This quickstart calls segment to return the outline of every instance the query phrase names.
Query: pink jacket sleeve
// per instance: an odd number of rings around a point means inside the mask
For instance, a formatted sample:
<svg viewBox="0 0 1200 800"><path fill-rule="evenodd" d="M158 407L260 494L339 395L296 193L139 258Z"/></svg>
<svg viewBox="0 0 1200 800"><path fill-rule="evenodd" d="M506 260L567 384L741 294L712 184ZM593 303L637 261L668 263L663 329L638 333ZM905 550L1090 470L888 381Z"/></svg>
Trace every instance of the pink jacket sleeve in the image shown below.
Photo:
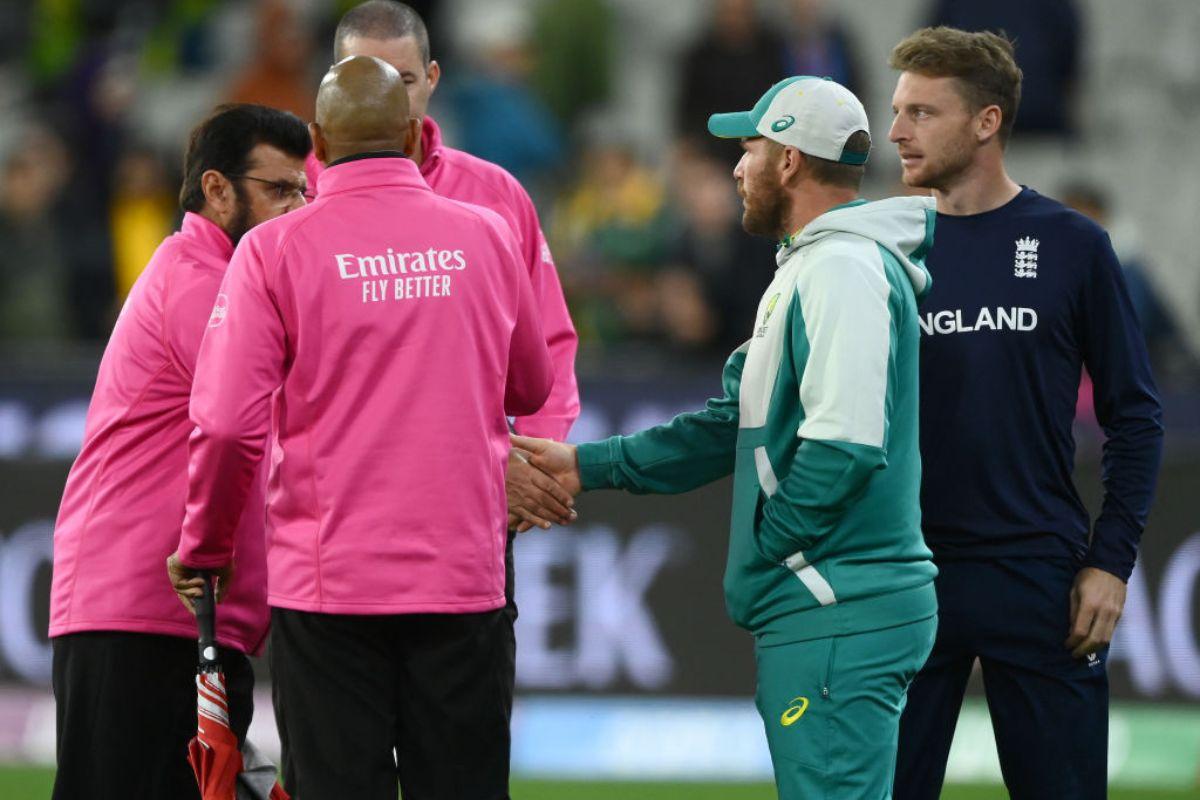
<svg viewBox="0 0 1200 800"><path fill-rule="evenodd" d="M551 253L539 223L536 210L527 194L521 189L515 206L519 214L520 238L524 249L522 255L529 274L538 315L553 366L554 384L544 405L536 413L518 418L514 426L517 432L523 435L565 440L580 411L580 402L575 373L575 360L578 338L570 317Z"/></svg>
<svg viewBox="0 0 1200 800"><path fill-rule="evenodd" d="M555 383L554 367L540 319L536 300L530 280L520 260L516 245L507 226L502 223L499 217L494 217L493 238L516 279L517 295L517 312L511 337L504 403L506 414L511 416L530 415L542 408Z"/></svg>
<svg viewBox="0 0 1200 800"><path fill-rule="evenodd" d="M170 282L163 313L163 335L168 354L179 372L190 381L194 378L194 372L199 350L221 278L216 272L208 273L196 271L174 276Z"/></svg>
<svg viewBox="0 0 1200 800"><path fill-rule="evenodd" d="M195 569L208 569L224 566L232 560L234 535L266 445L271 420L270 399L284 378L286 339L284 326L266 283L262 255L252 234L247 236L236 250L224 280L198 356L190 407L191 420L196 426L189 441L188 496L179 553L182 564Z"/></svg>

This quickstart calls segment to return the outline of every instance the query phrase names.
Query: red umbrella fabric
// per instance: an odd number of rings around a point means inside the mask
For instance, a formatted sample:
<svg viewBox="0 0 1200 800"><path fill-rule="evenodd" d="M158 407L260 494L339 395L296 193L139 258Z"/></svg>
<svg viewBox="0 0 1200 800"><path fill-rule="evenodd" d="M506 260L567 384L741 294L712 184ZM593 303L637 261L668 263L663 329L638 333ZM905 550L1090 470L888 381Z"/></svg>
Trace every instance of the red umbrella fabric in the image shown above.
<svg viewBox="0 0 1200 800"><path fill-rule="evenodd" d="M202 672L196 676L198 699L198 735L189 742L189 760L194 770L203 800L236 800L237 778L243 767L242 758L237 739L230 726L224 674L220 671Z"/></svg>
<svg viewBox="0 0 1200 800"><path fill-rule="evenodd" d="M236 800L263 796L244 784L239 787L238 775L243 771L243 759L236 736L231 728L225 676L221 669L215 634L215 603L211 579L206 576L203 597L194 602L199 630L199 664L196 678L197 696L197 736L189 742L189 761L194 771L203 800ZM270 789L269 800L291 800L277 783Z"/></svg>

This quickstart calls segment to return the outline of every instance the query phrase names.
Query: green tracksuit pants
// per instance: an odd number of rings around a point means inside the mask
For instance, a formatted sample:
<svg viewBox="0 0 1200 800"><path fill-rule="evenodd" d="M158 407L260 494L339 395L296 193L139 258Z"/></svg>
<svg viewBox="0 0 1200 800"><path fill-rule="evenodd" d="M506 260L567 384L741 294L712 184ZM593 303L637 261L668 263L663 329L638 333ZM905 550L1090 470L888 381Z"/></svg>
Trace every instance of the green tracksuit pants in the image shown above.
<svg viewBox="0 0 1200 800"><path fill-rule="evenodd" d="M899 722L909 684L930 653L935 637L937 616L916 622L876 631L755 648L758 671L757 707L764 721L780 800L890 800L896 758Z"/></svg>

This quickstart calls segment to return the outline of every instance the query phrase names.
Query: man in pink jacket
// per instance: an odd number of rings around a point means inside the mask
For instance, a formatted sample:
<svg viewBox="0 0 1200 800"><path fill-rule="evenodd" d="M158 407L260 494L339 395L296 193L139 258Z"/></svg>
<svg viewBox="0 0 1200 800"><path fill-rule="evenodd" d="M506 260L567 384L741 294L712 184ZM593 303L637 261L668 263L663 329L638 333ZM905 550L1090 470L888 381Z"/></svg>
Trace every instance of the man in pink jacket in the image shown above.
<svg viewBox="0 0 1200 800"><path fill-rule="evenodd" d="M199 797L197 785L187 761L187 743L196 731L196 623L162 579L163 562L179 542L187 488L187 441L193 427L187 414L197 354L207 324L216 324L226 306L217 293L237 241L254 225L304 205L303 161L310 144L304 124L293 115L259 106L239 105L220 108L192 132L184 164L185 178L181 193L182 229L163 241L129 295L104 354L88 414L83 447L68 477L55 530L49 632L53 642L53 682L57 703L58 768L54 797ZM246 515L234 521L232 532L245 568L231 584L217 628L229 682L233 728L242 737L250 723L253 677L245 654L259 651L267 632L262 508L263 480L250 480Z"/></svg>
<svg viewBox="0 0 1200 800"><path fill-rule="evenodd" d="M187 508L178 557L183 567L214 571L225 585L240 561L234 533L275 424L268 507L268 601L272 607L272 671L294 769L286 788L304 798L397 798L397 773L406 797L463 800L507 797L509 743L508 702L497 675L505 656L505 468L509 447L507 415L530 415L542 406L555 379L530 282L509 228L489 210L443 198L431 191L411 158L419 133L400 74L380 59L355 56L334 65L320 86L312 135L317 156L326 164L315 203L249 233L236 251L221 290L225 313L210 326L201 349L191 407L193 422ZM175 581L180 594L194 597L198 583L184 578Z"/></svg>
<svg viewBox="0 0 1200 800"><path fill-rule="evenodd" d="M515 178L499 166L445 145L438 125L426 110L441 77L440 64L431 58L428 32L422 19L409 5L391 0L369 0L350 9L339 22L333 42L334 60L357 55L376 56L397 69L404 80L410 103L410 114L420 121L420 136L411 158L427 183L439 195L485 207L497 213L513 229L522 261L532 283L538 312L554 367L554 386L544 406L534 414L517 417L513 427L518 433L564 441L581 409L574 367L577 339L553 260L531 199ZM510 514L506 522L508 529L549 528L551 523L567 523L573 519L572 500L555 482L528 464L526 455L514 449L509 457L506 486ZM512 534L506 542L507 658L503 666L503 696L511 697L515 681L516 654L515 623L517 616ZM306 163L310 186L317 186L321 165L312 154ZM284 737L284 771L289 771L288 746ZM276 703L277 716L285 711Z"/></svg>
<svg viewBox="0 0 1200 800"><path fill-rule="evenodd" d="M334 61L356 55L375 56L399 70L409 95L411 115L421 122L420 137L412 157L426 182L439 195L485 207L500 215L516 235L520 256L532 282L540 319L554 366L555 382L549 399L537 413L516 418L513 429L525 435L564 441L581 409L574 369L577 341L553 259L530 197L515 178L499 166L443 144L439 127L426 110L441 77L440 64L431 59L428 34L422 18L408 5L392 0L369 0L349 10L340 21L334 39ZM518 452L509 458L510 527L538 525L547 529L552 522L569 522L571 499L548 478L528 465ZM311 186L316 186L321 165L311 154L306 164ZM510 613L515 621L515 606Z"/></svg>

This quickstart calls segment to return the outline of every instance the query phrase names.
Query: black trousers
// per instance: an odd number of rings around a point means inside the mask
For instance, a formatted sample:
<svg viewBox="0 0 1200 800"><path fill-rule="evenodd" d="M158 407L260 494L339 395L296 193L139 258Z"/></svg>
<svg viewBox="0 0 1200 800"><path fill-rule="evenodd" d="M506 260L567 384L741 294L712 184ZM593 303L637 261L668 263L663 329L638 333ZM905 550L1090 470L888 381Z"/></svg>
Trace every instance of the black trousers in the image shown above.
<svg viewBox="0 0 1200 800"><path fill-rule="evenodd" d="M1074 659L1064 645L1070 629L1070 590L1079 566L1066 559L941 560L935 584L939 602L939 627L933 651L910 687L901 722L893 798L897 800L935 800L940 796L949 750L968 678L976 658L980 660L985 691L1006 788L1013 800L1102 800L1106 797L1109 699L1105 649L1094 658Z"/></svg>
<svg viewBox="0 0 1200 800"><path fill-rule="evenodd" d="M196 641L172 636L122 632L86 632L54 638L52 680L57 706L57 771L53 794L54 800L119 798L123 800L200 799L196 780L187 759L188 741L196 735L197 722L195 677L197 662ZM254 679L249 659L239 652L221 648L233 730L243 742L252 717Z"/></svg>
<svg viewBox="0 0 1200 800"><path fill-rule="evenodd" d="M273 608L270 656L277 724L284 749L284 784L294 800L318 800L353 797L365 800L396 800L402 790L404 800L507 800L515 657L514 623L517 611L511 596L507 608L475 614L340 615L318 614ZM511 541L509 542L509 583L511 587Z"/></svg>

